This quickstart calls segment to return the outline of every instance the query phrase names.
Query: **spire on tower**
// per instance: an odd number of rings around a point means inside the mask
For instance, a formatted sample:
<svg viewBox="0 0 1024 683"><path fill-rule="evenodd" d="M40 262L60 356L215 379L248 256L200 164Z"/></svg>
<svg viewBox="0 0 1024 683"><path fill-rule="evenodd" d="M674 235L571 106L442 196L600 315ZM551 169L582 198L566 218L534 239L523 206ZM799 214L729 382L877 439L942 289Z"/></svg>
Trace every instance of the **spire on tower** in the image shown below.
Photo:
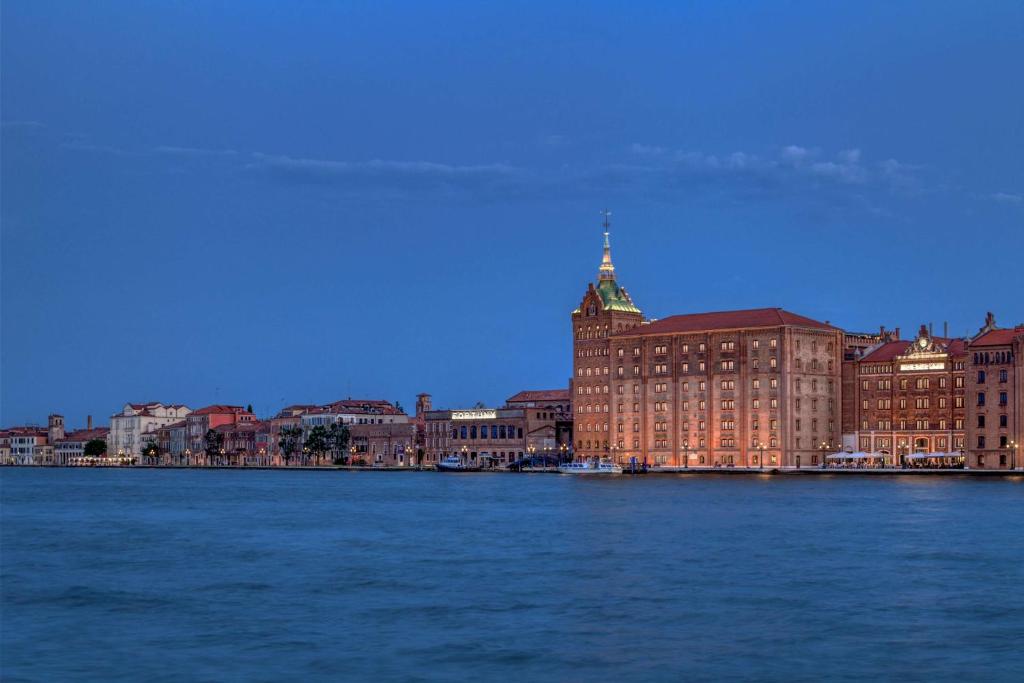
<svg viewBox="0 0 1024 683"><path fill-rule="evenodd" d="M599 280L615 280L614 267L611 258L609 237L610 221L611 212L607 209L601 212L604 218L603 224L604 230L604 240L602 261L599 270Z"/></svg>

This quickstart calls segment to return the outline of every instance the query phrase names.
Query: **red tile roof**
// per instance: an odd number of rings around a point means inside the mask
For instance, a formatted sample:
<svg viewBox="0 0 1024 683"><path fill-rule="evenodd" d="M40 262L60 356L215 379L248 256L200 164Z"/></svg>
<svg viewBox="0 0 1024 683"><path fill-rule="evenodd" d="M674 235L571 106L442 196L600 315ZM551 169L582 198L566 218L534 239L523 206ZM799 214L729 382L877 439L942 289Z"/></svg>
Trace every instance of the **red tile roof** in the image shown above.
<svg viewBox="0 0 1024 683"><path fill-rule="evenodd" d="M887 362L906 352L913 342L905 340L897 340L883 344L862 358L860 362ZM963 356L966 352L966 342L962 339L952 339L933 337L935 341L946 345L946 350L952 357Z"/></svg>
<svg viewBox="0 0 1024 683"><path fill-rule="evenodd" d="M779 308L755 309L701 313L672 316L617 333L613 336L631 336L682 333L716 330L769 327L776 327L785 325L830 330L839 329L827 324Z"/></svg>
<svg viewBox="0 0 1024 683"><path fill-rule="evenodd" d="M1007 345L1011 344L1018 335L1024 336L1024 326L1018 326L1012 329L1000 329L987 332L974 340L970 344L971 347L984 346L992 346Z"/></svg>
<svg viewBox="0 0 1024 683"><path fill-rule="evenodd" d="M65 434L65 438L60 441L69 441L71 442L86 441L97 439L105 440L109 432L109 428L102 427L91 429L84 429L74 430Z"/></svg>
<svg viewBox="0 0 1024 683"><path fill-rule="evenodd" d="M907 348L911 345L911 341L901 340L889 342L883 344L862 358L861 362L885 362L893 360L896 357L905 352Z"/></svg>
<svg viewBox="0 0 1024 683"><path fill-rule="evenodd" d="M192 412L191 415L224 414L234 414L238 415L243 414L249 414L245 408L240 406L222 405L210 405Z"/></svg>
<svg viewBox="0 0 1024 683"><path fill-rule="evenodd" d="M400 415L404 413L388 401L384 400L372 400L344 399L327 404L323 407L328 411L361 414L381 414Z"/></svg>
<svg viewBox="0 0 1024 683"><path fill-rule="evenodd" d="M506 403L538 401L570 401L570 393L568 389L555 389L553 390L528 390L522 391L507 399Z"/></svg>

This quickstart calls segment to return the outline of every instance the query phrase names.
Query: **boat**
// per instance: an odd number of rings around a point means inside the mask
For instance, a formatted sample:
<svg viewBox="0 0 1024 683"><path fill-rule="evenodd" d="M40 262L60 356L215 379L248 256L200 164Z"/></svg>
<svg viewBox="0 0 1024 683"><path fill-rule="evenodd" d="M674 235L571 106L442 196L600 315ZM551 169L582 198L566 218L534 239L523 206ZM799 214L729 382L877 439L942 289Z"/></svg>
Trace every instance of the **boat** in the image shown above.
<svg viewBox="0 0 1024 683"><path fill-rule="evenodd" d="M564 463L558 467L558 472L563 474L582 475L614 475L623 473L623 468L607 459L601 459L600 461L592 460Z"/></svg>
<svg viewBox="0 0 1024 683"><path fill-rule="evenodd" d="M477 472L482 469L478 466L472 466L464 463L460 457L456 455L449 455L444 458L434 466L438 472Z"/></svg>

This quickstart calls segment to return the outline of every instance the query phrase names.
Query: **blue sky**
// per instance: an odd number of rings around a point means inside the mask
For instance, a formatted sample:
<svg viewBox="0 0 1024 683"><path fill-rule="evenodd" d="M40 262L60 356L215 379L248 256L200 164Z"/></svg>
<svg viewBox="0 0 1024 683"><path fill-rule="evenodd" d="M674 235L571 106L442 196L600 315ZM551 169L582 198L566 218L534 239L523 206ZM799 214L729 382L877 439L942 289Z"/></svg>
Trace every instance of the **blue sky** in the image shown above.
<svg viewBox="0 0 1024 683"><path fill-rule="evenodd" d="M947 322L958 335L978 329L988 309L1004 324L1024 321L1024 87L1024 6L1018 2L680 3L336 3L66 3L8 0L2 4L2 240L1 423L40 421L56 410L78 426L89 412L104 419L126 401L252 404L264 416L291 402L324 402L351 395L411 402L425 390L443 407L499 402L519 389L565 386L570 370L569 313L595 275L600 255L600 208L613 210L613 252L620 280L648 316L775 305L857 330Z"/></svg>

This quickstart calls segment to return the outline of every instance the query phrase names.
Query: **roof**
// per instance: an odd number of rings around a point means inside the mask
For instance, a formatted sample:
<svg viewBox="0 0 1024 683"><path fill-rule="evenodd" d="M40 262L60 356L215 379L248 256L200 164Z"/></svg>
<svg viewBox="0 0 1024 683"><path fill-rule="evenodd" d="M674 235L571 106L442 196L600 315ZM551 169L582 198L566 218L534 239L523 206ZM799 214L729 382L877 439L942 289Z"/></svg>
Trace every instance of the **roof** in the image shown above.
<svg viewBox="0 0 1024 683"><path fill-rule="evenodd" d="M596 289L602 300L604 310L609 310L634 313L640 314L641 312L634 304L629 295L624 288L620 287L614 279L605 279L600 281Z"/></svg>
<svg viewBox="0 0 1024 683"><path fill-rule="evenodd" d="M888 362L905 353L914 342L906 340L896 340L882 344L859 360L863 362ZM945 352L954 357L965 355L966 351L966 343L963 339L957 338L951 339L947 338L933 337L933 340L946 346Z"/></svg>
<svg viewBox="0 0 1024 683"><path fill-rule="evenodd" d="M1011 329L1000 329L988 331L977 338L970 343L970 347L985 346L990 346L1011 345L1017 336L1024 336L1024 326L1018 326Z"/></svg>
<svg viewBox="0 0 1024 683"><path fill-rule="evenodd" d="M620 337L696 332L716 330L787 326L807 327L826 330L837 330L834 326L778 308L755 309L676 315L616 333L612 336Z"/></svg>
<svg viewBox="0 0 1024 683"><path fill-rule="evenodd" d="M84 429L74 430L66 433L64 439L60 440L66 442L87 441L95 439L105 440L110 430L106 427L99 427L91 429Z"/></svg>
<svg viewBox="0 0 1024 683"><path fill-rule="evenodd" d="M406 414L391 403L385 400L348 399L344 399L327 404L323 407L325 412L347 413L360 414L376 414L399 415Z"/></svg>
<svg viewBox="0 0 1024 683"><path fill-rule="evenodd" d="M245 408L240 406L222 405L211 405L194 411L189 415L226 414L249 414Z"/></svg>
<svg viewBox="0 0 1024 683"><path fill-rule="evenodd" d="M506 403L537 401L570 401L570 393L568 389L555 389L553 390L530 390L522 391L507 399Z"/></svg>

